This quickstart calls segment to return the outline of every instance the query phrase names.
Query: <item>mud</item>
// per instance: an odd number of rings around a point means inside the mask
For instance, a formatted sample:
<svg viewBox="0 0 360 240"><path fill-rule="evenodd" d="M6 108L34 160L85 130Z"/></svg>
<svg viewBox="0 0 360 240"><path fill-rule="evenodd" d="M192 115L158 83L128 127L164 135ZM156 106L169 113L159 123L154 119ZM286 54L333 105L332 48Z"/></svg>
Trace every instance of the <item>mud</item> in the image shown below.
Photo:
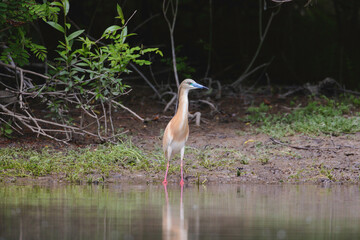
<svg viewBox="0 0 360 240"><path fill-rule="evenodd" d="M185 155L185 176L187 183L207 184L212 183L265 183L269 184L282 183L313 183L328 184L359 183L360 165L360 133L335 136L309 136L298 134L280 139L272 139L264 134L255 134L253 129L238 118L245 113L246 106L240 103L240 99L228 98L216 103L221 112L212 112L207 105L190 107L190 111L196 110L203 113L203 121L200 127L195 126L195 121L190 121L190 134ZM159 104L147 104L143 99L137 112L150 121L143 123L134 119L128 113L120 111L115 116L116 126L128 131L128 135L134 144L146 152L161 147L161 135L172 115L172 110L162 114L163 105ZM162 182L163 172L147 171L136 171L124 170L123 172L113 173L105 182L128 182L143 183ZM69 148L56 142L30 135L20 138L10 139L0 138L0 147L17 146L25 146L39 149L49 145L55 149ZM18 182L63 182L61 176L49 176L35 179L17 179ZM200 164L199 156L201 153L208 154L214 166L209 168ZM70 144L71 148L97 145L93 142L82 139ZM281 111L281 100L271 99L272 111ZM179 182L180 173L170 173L168 182ZM179 158L172 160L172 164L179 164ZM223 162L216 165L216 159ZM129 105L133 108L139 105ZM233 155L234 151L240 153ZM232 161L228 165L227 161Z"/></svg>

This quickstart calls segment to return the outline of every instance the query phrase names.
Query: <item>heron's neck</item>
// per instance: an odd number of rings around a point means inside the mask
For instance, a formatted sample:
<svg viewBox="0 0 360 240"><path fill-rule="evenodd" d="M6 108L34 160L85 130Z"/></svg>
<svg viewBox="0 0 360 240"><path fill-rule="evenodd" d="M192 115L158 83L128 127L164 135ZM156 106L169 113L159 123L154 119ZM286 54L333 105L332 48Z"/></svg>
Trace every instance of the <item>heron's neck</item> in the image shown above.
<svg viewBox="0 0 360 240"><path fill-rule="evenodd" d="M181 88L179 92L179 102L178 109L176 113L176 115L177 115L185 120L187 120L188 116L188 93L189 91L190 90Z"/></svg>

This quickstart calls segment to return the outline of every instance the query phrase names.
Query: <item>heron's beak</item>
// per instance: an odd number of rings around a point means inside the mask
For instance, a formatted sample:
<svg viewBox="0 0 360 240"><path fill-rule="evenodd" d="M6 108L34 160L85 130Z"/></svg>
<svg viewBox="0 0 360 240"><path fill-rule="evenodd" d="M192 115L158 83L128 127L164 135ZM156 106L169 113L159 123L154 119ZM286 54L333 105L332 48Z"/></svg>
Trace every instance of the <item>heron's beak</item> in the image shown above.
<svg viewBox="0 0 360 240"><path fill-rule="evenodd" d="M201 89L208 89L208 88L200 84L196 83L195 83L190 84L194 87Z"/></svg>

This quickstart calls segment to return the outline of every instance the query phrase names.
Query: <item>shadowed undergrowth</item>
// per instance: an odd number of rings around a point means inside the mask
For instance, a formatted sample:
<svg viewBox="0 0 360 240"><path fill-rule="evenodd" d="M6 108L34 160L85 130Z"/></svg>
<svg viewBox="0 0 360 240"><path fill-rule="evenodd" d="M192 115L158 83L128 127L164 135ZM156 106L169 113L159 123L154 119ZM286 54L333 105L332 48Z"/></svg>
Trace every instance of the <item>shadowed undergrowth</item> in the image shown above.
<svg viewBox="0 0 360 240"><path fill-rule="evenodd" d="M360 131L360 120L358 112L354 112L353 109L358 106L357 98L346 97L340 101L337 101L324 97L319 101L311 101L304 107L298 107L288 113L274 114L270 113L270 107L262 103L257 107L249 107L248 110L249 115L244 120L253 124L258 123L259 124L255 131L259 133L264 133L274 137L281 137L293 135L297 133L309 135L316 135L323 134L337 136L343 133L354 133Z"/></svg>

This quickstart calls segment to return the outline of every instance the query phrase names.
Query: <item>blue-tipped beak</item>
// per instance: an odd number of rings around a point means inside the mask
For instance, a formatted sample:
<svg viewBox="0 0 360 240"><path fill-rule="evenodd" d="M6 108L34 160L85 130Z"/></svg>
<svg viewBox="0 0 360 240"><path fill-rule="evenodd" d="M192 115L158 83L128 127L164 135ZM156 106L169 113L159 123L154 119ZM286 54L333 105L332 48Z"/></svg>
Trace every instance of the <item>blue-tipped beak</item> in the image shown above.
<svg viewBox="0 0 360 240"><path fill-rule="evenodd" d="M200 84L196 83L192 83L191 86L201 89L208 89L208 88Z"/></svg>

